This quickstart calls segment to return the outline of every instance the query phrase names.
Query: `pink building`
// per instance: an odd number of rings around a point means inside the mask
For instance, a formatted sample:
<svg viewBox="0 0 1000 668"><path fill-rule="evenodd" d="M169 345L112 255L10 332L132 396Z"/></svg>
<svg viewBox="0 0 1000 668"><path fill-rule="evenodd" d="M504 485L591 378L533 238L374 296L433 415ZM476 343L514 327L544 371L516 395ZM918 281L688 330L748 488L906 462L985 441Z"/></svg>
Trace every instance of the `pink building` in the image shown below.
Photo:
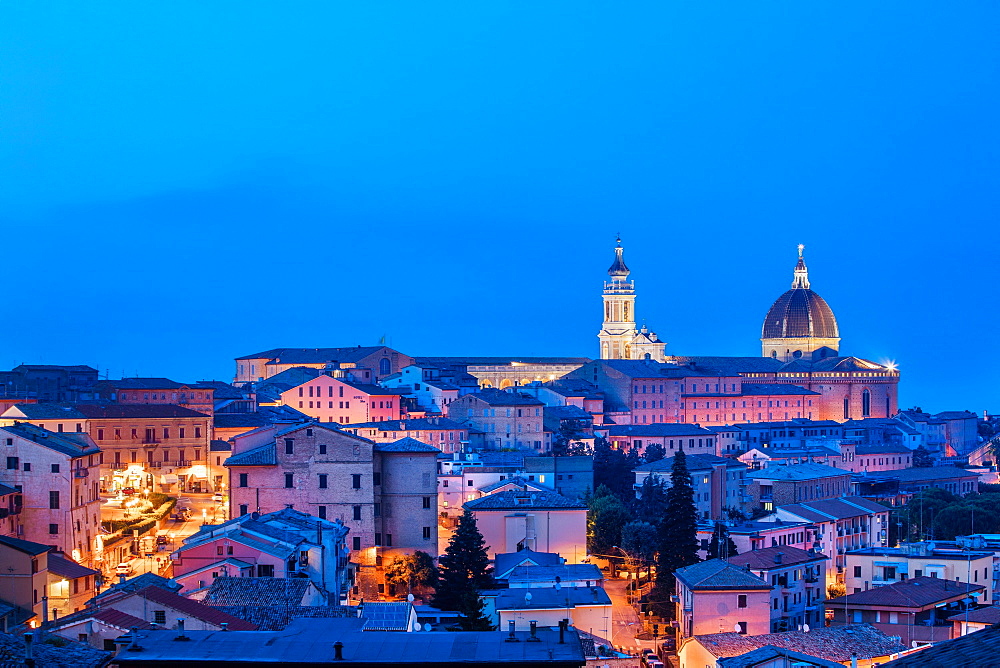
<svg viewBox="0 0 1000 668"><path fill-rule="evenodd" d="M233 517L255 512L274 512L290 506L323 519L338 519L350 529L351 570L356 574L354 595L371 600L384 591L383 558L390 555L410 553L418 550L437 555L437 495L436 482L438 449L408 437L392 443L373 444L370 440L319 423L310 422L291 425L271 425L235 437L232 454L224 463L229 471L230 505Z"/></svg>
<svg viewBox="0 0 1000 668"><path fill-rule="evenodd" d="M543 402L527 394L488 388L475 393L465 395L447 405L448 418L482 432L486 445L498 449L502 447L530 447L540 451L544 448L543 417Z"/></svg>
<svg viewBox="0 0 1000 668"><path fill-rule="evenodd" d="M679 625L678 640L706 634L736 630L741 634L751 636L771 632L771 584L748 570L719 559L713 559L675 570L676 590L676 619Z"/></svg>
<svg viewBox="0 0 1000 668"><path fill-rule="evenodd" d="M321 375L281 394L282 402L321 422L334 422L342 424L375 422L400 419L402 415L401 400L402 390L388 389L375 385L359 383L342 378L336 378L326 375Z"/></svg>
<svg viewBox="0 0 1000 668"><path fill-rule="evenodd" d="M406 419L371 422L344 425L343 430L378 443L394 442L407 437L435 446L444 453L452 454L462 451L469 439L469 427L444 417L432 417L430 418Z"/></svg>
<svg viewBox="0 0 1000 668"><path fill-rule="evenodd" d="M347 529L341 522L322 520L303 512L287 509L259 516L245 515L219 525L205 525L201 531L183 540L184 544L171 555L173 579L184 587L181 591L195 591L207 588L219 577L245 577L308 578L327 596L329 604L338 604L346 590L347 580L346 573L348 552L346 546Z"/></svg>
<svg viewBox="0 0 1000 668"><path fill-rule="evenodd" d="M19 538L51 546L83 564L97 564L101 555L94 550L99 528L101 503L98 487L101 452L86 433L56 433L24 422L0 428L0 434L6 467L3 477L5 484L20 490L20 513L16 514L13 526Z"/></svg>
<svg viewBox="0 0 1000 668"><path fill-rule="evenodd" d="M413 358L385 346L358 346L343 348L278 348L236 358L236 372L234 383L239 385L261 381L294 367L303 367L347 371L360 381L374 383L413 364Z"/></svg>
<svg viewBox="0 0 1000 668"><path fill-rule="evenodd" d="M102 380L95 384L94 389L103 400L123 404L140 404L179 405L209 415L214 414L214 387L181 383L165 378L124 378L119 380Z"/></svg>
<svg viewBox="0 0 1000 668"><path fill-rule="evenodd" d="M528 549L540 552L557 553L570 564L581 563L586 557L587 507L584 503L569 499L554 492L538 491L521 490L498 492L465 503L464 508L472 512L486 543L488 552L492 556Z"/></svg>

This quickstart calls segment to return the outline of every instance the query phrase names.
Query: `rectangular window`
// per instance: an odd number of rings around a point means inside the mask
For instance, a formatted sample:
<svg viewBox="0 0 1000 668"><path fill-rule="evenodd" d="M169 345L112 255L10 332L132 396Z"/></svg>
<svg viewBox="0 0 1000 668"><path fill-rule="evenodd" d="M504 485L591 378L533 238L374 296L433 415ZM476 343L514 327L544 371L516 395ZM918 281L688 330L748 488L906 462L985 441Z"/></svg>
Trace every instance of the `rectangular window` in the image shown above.
<svg viewBox="0 0 1000 668"><path fill-rule="evenodd" d="M379 472L374 472L373 475L373 486L380 486L381 482L381 473Z"/></svg>
<svg viewBox="0 0 1000 668"><path fill-rule="evenodd" d="M23 469L26 473L31 471L31 464L27 462L23 464Z"/></svg>
<svg viewBox="0 0 1000 668"><path fill-rule="evenodd" d="M161 625L166 624L166 614L165 610L154 610L153 615L154 617L153 622Z"/></svg>
<svg viewBox="0 0 1000 668"><path fill-rule="evenodd" d="M239 507L239 512L240 516L244 516L248 514L248 505L246 504L240 504Z"/></svg>
<svg viewBox="0 0 1000 668"><path fill-rule="evenodd" d="M60 509L60 491L49 491L49 509Z"/></svg>
<svg viewBox="0 0 1000 668"><path fill-rule="evenodd" d="M737 608L747 608L747 595L743 594L738 595Z"/></svg>
<svg viewBox="0 0 1000 668"><path fill-rule="evenodd" d="M319 480L318 485L320 489L326 489L328 486L328 474L319 474L318 477Z"/></svg>
<svg viewBox="0 0 1000 668"><path fill-rule="evenodd" d="M49 524L49 534L51 535L55 535L59 533L58 528L59 530L59 525L57 524Z"/></svg>
<svg viewBox="0 0 1000 668"><path fill-rule="evenodd" d="M388 547L392 547L392 534L385 533L385 546Z"/></svg>
<svg viewBox="0 0 1000 668"><path fill-rule="evenodd" d="M7 457L6 466L8 470L15 470L19 469L19 457Z"/></svg>
<svg viewBox="0 0 1000 668"><path fill-rule="evenodd" d="M380 533L375 533L374 536L374 542L375 546L381 546L382 544L382 534Z"/></svg>
<svg viewBox="0 0 1000 668"><path fill-rule="evenodd" d="M319 444L318 446L318 450L319 454L323 455L327 454L327 445L325 444Z"/></svg>
<svg viewBox="0 0 1000 668"><path fill-rule="evenodd" d="M179 427L179 438L184 440L185 436L185 432L186 432L185 428L181 427L180 429Z"/></svg>
<svg viewBox="0 0 1000 668"><path fill-rule="evenodd" d="M59 473L60 471L60 465L58 464L52 464L51 467L51 472L54 473Z"/></svg>
<svg viewBox="0 0 1000 668"><path fill-rule="evenodd" d="M853 570L854 576L854 577L858 578L862 576L862 567L860 566L854 566Z"/></svg>
<svg viewBox="0 0 1000 668"><path fill-rule="evenodd" d="M248 473L239 473L239 487L244 487L242 488L248 487Z"/></svg>
<svg viewBox="0 0 1000 668"><path fill-rule="evenodd" d="M165 427L163 429L163 439L166 439L165 440L170 438L170 433L169 428Z"/></svg>
<svg viewBox="0 0 1000 668"><path fill-rule="evenodd" d="M285 454L294 454L294 440L291 438L284 439L285 450Z"/></svg>
<svg viewBox="0 0 1000 668"><path fill-rule="evenodd" d="M257 564L257 577L274 577L274 565Z"/></svg>
<svg viewBox="0 0 1000 668"><path fill-rule="evenodd" d="M357 536L356 536L352 538L352 549L356 551L361 549L361 538Z"/></svg>
<svg viewBox="0 0 1000 668"><path fill-rule="evenodd" d="M373 507L374 509L374 517L379 518L377 517L381 517L381 503L374 503Z"/></svg>
<svg viewBox="0 0 1000 668"><path fill-rule="evenodd" d="M357 489L361 489L361 474L352 474L352 488Z"/></svg>
<svg viewBox="0 0 1000 668"><path fill-rule="evenodd" d="M423 539L428 541L431 537L431 533L432 529L431 527L423 527Z"/></svg>
<svg viewBox="0 0 1000 668"><path fill-rule="evenodd" d="M202 434L201 433L201 427L196 426L195 429L195 438L200 438Z"/></svg>
<svg viewBox="0 0 1000 668"><path fill-rule="evenodd" d="M284 473L284 484L285 488L293 488L294 484L294 477L292 473Z"/></svg>
<svg viewBox="0 0 1000 668"><path fill-rule="evenodd" d="M318 515L320 519L326 519L327 517L327 507L325 506L319 506L318 509Z"/></svg>
<svg viewBox="0 0 1000 668"><path fill-rule="evenodd" d="M358 505L352 506L353 514L353 520L358 521L362 520L362 506Z"/></svg>
<svg viewBox="0 0 1000 668"><path fill-rule="evenodd" d="M426 496L422 498L422 508L427 509L431 508L431 497L426 497Z"/></svg>

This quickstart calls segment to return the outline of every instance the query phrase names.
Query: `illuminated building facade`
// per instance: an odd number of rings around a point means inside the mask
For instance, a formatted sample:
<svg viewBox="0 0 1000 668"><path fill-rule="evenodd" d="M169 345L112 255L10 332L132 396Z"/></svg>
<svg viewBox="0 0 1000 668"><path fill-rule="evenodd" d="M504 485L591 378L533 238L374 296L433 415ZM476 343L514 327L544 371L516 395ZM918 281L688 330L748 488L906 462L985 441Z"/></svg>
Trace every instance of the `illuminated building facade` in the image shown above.
<svg viewBox="0 0 1000 668"><path fill-rule="evenodd" d="M328 375L320 375L280 394L283 403L321 422L333 422L341 424L397 420L402 416L401 397L406 390L389 389L376 385L351 381L345 378L335 378Z"/></svg>
<svg viewBox="0 0 1000 668"><path fill-rule="evenodd" d="M182 406L209 415L214 414L214 399L215 387L192 385L176 382L166 378L124 378L119 380L103 380L95 384L95 390L102 400L124 404L157 404Z"/></svg>
<svg viewBox="0 0 1000 668"><path fill-rule="evenodd" d="M237 517L254 512L268 513L292 507L323 519L340 520L350 531L348 538L356 589L353 594L371 599L384 591L382 572L384 556L418 550L437 555L437 449L408 437L392 443L378 443L314 421L290 426L268 426L234 438L233 454L224 462L229 471L230 504L231 516Z"/></svg>
<svg viewBox="0 0 1000 668"><path fill-rule="evenodd" d="M16 530L18 538L51 546L81 563L92 563L95 559L95 540L99 531L101 501L98 487L102 453L86 432L56 433L25 422L0 428L0 440L4 455L4 468L0 469L0 483L19 490L21 501Z"/></svg>
<svg viewBox="0 0 1000 668"><path fill-rule="evenodd" d="M375 383L413 363L413 358L385 346L356 347L352 348L279 348L236 358L236 374L234 380L235 385L260 382L294 367L308 367L318 369L349 371L360 382Z"/></svg>
<svg viewBox="0 0 1000 668"><path fill-rule="evenodd" d="M448 418L483 433L484 442L489 448L520 447L533 448L540 451L544 448L543 417L543 402L527 394L488 388L463 396L447 405Z"/></svg>
<svg viewBox="0 0 1000 668"><path fill-rule="evenodd" d="M644 326L640 329L636 330L635 305L636 295L634 281L629 281L630 271L624 261L621 239L617 239L618 244L615 249L615 259L608 271L610 279L604 283L603 303L604 307L604 321L598 335L600 342L600 358L605 359L649 359L663 362L665 342L659 340L655 332L651 332Z"/></svg>
<svg viewBox="0 0 1000 668"><path fill-rule="evenodd" d="M99 479L99 489L110 494L128 488L170 493L208 491L209 483L206 459L212 432L212 418L202 413L177 405L63 404L19 404L0 414L0 420L8 424L17 421L29 422L58 433L87 432L103 453L103 462Z"/></svg>

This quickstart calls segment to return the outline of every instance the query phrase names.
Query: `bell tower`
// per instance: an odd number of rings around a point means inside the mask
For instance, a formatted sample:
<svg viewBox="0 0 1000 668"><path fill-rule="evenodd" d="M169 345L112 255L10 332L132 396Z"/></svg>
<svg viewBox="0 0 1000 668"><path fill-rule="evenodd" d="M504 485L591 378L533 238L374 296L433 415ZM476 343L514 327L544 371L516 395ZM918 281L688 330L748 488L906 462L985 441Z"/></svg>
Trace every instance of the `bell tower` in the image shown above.
<svg viewBox="0 0 1000 668"><path fill-rule="evenodd" d="M615 259L608 271L610 279L604 283L603 301L604 309L604 321L599 335L600 345L600 359L633 359L632 343L636 333L634 307L635 297L634 282L628 280L630 272L623 259L623 249L619 237L615 251Z"/></svg>

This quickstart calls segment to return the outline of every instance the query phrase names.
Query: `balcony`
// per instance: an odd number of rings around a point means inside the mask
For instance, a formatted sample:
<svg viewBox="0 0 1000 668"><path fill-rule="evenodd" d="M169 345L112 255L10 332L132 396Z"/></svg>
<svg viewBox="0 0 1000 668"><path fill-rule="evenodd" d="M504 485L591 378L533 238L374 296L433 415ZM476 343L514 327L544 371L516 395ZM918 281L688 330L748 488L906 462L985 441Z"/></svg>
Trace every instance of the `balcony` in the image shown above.
<svg viewBox="0 0 1000 668"><path fill-rule="evenodd" d="M804 581L809 584L816 584L819 580L818 576L814 574L810 574L805 577Z"/></svg>
<svg viewBox="0 0 1000 668"><path fill-rule="evenodd" d="M174 465L177 467L188 467L192 465L192 461L188 460L178 460Z"/></svg>
<svg viewBox="0 0 1000 668"><path fill-rule="evenodd" d="M78 468L73 470L73 476L76 478L85 478L89 476L89 469L82 468Z"/></svg>

